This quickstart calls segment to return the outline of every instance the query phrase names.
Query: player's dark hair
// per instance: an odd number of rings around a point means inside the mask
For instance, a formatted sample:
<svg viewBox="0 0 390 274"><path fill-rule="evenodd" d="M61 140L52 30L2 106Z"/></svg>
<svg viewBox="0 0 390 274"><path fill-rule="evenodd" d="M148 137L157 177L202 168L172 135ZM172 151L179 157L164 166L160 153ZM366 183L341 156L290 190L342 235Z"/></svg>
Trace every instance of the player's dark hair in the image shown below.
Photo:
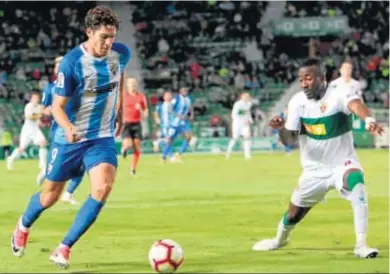
<svg viewBox="0 0 390 274"><path fill-rule="evenodd" d="M42 93L40 91L36 90L32 90L31 93L31 95L39 95Z"/></svg>
<svg viewBox="0 0 390 274"><path fill-rule="evenodd" d="M308 58L302 63L300 67L310 67L314 66L316 67L318 72L322 75L324 75L326 74L326 70L324 65L321 60L320 60L316 58Z"/></svg>
<svg viewBox="0 0 390 274"><path fill-rule="evenodd" d="M110 25L115 26L118 30L119 28L119 23L120 23L119 19L117 15L113 10L108 7L103 5L99 5L94 8L90 9L85 17L85 24L86 28L96 29L103 25L105 26Z"/></svg>

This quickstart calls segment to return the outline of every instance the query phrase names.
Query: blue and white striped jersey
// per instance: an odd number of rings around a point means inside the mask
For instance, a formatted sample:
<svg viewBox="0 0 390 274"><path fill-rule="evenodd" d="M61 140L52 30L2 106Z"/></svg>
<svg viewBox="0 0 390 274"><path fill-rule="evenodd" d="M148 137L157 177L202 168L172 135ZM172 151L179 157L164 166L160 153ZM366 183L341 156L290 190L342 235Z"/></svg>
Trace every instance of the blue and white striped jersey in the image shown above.
<svg viewBox="0 0 390 274"><path fill-rule="evenodd" d="M126 65L130 61L131 51L126 45L119 43L114 43L110 52L107 56L99 58L92 56L85 50L83 45L78 46L64 56L60 65L55 88L55 94L65 97L70 97L65 109L71 123L75 125L82 141L90 140L114 136L115 119L117 98L119 89L120 79ZM64 144L68 143L63 129L54 121L52 128L52 140L57 143Z"/></svg>
<svg viewBox="0 0 390 274"><path fill-rule="evenodd" d="M171 125L175 127L181 125L184 120L179 118L178 115L185 117L188 115L191 109L191 104L192 104L191 100L189 96L185 96L178 94L172 101L172 110L174 114L174 117L172 122Z"/></svg>
<svg viewBox="0 0 390 274"><path fill-rule="evenodd" d="M172 104L169 102L163 102L159 104L158 104L156 108L156 111L160 119L160 128L165 128L169 127L171 122L173 118L172 108Z"/></svg>
<svg viewBox="0 0 390 274"><path fill-rule="evenodd" d="M45 87L43 90L42 95L42 104L44 107L48 107L52 105L53 98L54 96L55 86L55 82L49 82Z"/></svg>

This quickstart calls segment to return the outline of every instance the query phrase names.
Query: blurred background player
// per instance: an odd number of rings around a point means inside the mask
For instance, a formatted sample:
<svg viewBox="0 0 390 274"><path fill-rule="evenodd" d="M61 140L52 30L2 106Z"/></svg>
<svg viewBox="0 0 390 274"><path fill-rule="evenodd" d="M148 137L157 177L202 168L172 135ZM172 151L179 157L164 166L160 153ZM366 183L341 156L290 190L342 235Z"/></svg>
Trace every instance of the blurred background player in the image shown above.
<svg viewBox="0 0 390 274"><path fill-rule="evenodd" d="M159 130L157 138L154 145L155 147L155 151L159 150L163 153L167 145L166 139L168 135L169 126L173 118L172 101L172 94L169 90L163 93L163 102L159 103L156 107L154 114L154 119L155 123L159 126ZM172 148L171 146L168 156L172 161L174 160Z"/></svg>
<svg viewBox="0 0 390 274"><path fill-rule="evenodd" d="M179 93L172 101L172 110L173 116L171 124L168 131L167 145L163 153L162 159L165 161L172 151L172 145L173 141L177 136L181 135L185 136L181 147L179 151L176 155L176 159L180 161L183 153L187 150L192 136L192 132L189 120L193 118L194 113L192 108L192 104L191 100L188 95L188 88L183 87L179 89Z"/></svg>
<svg viewBox="0 0 390 274"><path fill-rule="evenodd" d="M56 203L60 197L66 181L78 175L80 168L84 165L89 176L91 193L80 209L68 232L61 242L48 258L60 268L67 268L69 264L71 248L90 227L94 223L105 204L114 184L118 163L114 136L118 136L122 127L122 108L123 76L125 67L130 59L130 50L126 45L119 43L114 43L119 25L119 20L117 16L110 8L101 5L89 10L85 18L86 33L89 40L77 46L65 55L61 62L56 82L55 93L52 106L54 121L52 128L52 141L48 161L46 180L41 191L33 195L25 211L19 219L11 239L11 246L13 254L18 257L23 256L26 247L30 229L44 211Z"/></svg>
<svg viewBox="0 0 390 274"><path fill-rule="evenodd" d="M62 201L73 205L77 205L79 203L73 199L73 194L76 188L78 187L82 180L84 175L84 168L82 167L80 171L80 176L77 176L71 179L70 183L68 185L67 189L64 193L62 197ZM45 87L43 91L42 98L42 104L44 107L43 113L48 116L52 116L52 112L51 107L53 100L55 89L55 85L56 81L48 83ZM60 56L55 59L54 76L57 77L59 66L63 58L64 57ZM42 179L40 185L44 180Z"/></svg>
<svg viewBox="0 0 390 274"><path fill-rule="evenodd" d="M244 154L245 159L251 159L250 147L250 143L251 133L250 127L253 122L251 114L251 98L248 92L243 92L239 100L234 103L231 115L232 119L232 138L228 145L226 156L227 160L229 158L236 143L238 139L242 136L243 140Z"/></svg>
<svg viewBox="0 0 390 274"><path fill-rule="evenodd" d="M347 60L342 63L342 64L339 71L340 73L340 77L332 81L329 86L332 88L336 86L343 86L342 90L343 88L347 91L351 90L355 92L361 97L362 97L362 92L360 82L352 78L353 66L351 62Z"/></svg>
<svg viewBox="0 0 390 274"><path fill-rule="evenodd" d="M20 138L20 143L18 148L14 149L11 155L7 159L7 168L12 171L13 167L14 161L20 157L21 155L31 143L40 147L39 152L39 165L40 171L36 179L38 185L44 179L45 175L46 166L47 160L47 143L46 139L39 126L42 115L43 106L39 103L40 101L40 93L34 90L31 94L30 102L26 104L24 111L25 120L21 131Z"/></svg>
<svg viewBox="0 0 390 274"><path fill-rule="evenodd" d="M147 101L145 95L138 90L137 84L137 80L133 77L128 77L126 80L126 92L122 95L124 96L123 101L124 127L122 135L123 140L122 143L122 154L123 158L126 158L128 150L133 146L133 159L131 165L131 174L135 176L138 162L141 152L142 128L141 122L143 118L148 118L148 108Z"/></svg>

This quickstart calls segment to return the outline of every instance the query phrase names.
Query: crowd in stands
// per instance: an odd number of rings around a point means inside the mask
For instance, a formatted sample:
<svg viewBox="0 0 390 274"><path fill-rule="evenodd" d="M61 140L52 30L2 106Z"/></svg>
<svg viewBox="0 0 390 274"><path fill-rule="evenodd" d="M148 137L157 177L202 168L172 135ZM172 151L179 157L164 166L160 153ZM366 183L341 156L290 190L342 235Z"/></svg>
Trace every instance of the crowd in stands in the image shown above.
<svg viewBox="0 0 390 274"><path fill-rule="evenodd" d="M269 41L261 41L262 33L258 23L267 5L267 2L226 2L200 1L196 2L133 2L136 7L132 20L138 30L137 41L137 49L145 61L145 66L150 74L146 74L147 79L153 75L157 78L173 78L172 84L175 90L179 84L200 88L212 86L222 86L236 84L243 87L260 86L262 80L257 78L261 69L256 62L264 60L264 53L258 45L262 42L266 45ZM248 45L247 53L253 53L247 61L245 54L234 50L243 47L245 41Z"/></svg>
<svg viewBox="0 0 390 274"><path fill-rule="evenodd" d="M83 25L83 21L86 11L95 4L92 2L57 2L54 4L51 2L40 2L38 6L36 2L0 2L0 98L16 100L21 102L25 101L28 97L23 88L23 84L30 83L27 87L29 89L41 89L49 81L52 76L52 58L58 54L62 55L85 39L85 34Z"/></svg>
<svg viewBox="0 0 390 274"><path fill-rule="evenodd" d="M276 37L269 31L261 27L260 23L268 2L235 2L225 1L221 2L209 1L185 3L173 2L131 2L135 10L132 20L136 27L137 49L143 61L145 83L146 89L157 90L157 96L165 89L177 90L181 85L189 86L194 96L201 94L196 105L198 115L210 115L209 105L219 104L224 109L230 109L240 91L247 90L251 91L260 107L266 110L264 102L279 98L270 96L269 82L282 88L295 79L297 68L301 60L309 55L320 57L327 63L329 81L338 77L338 68L345 59L352 60L354 67L354 77L361 82L365 101L377 107L388 107L388 69L389 65L388 50L388 29L389 7L388 2L345 2L335 1L327 2L287 1L284 17L300 18L310 16L332 17L337 16L347 16L350 28L341 35L330 35L318 37ZM217 107L211 114L222 111ZM213 114L210 121L216 118Z"/></svg>
<svg viewBox="0 0 390 274"><path fill-rule="evenodd" d="M380 107L389 107L389 89L388 85L389 71L389 2L385 1L319 1L315 2L299 1L287 1L285 16L290 17L299 18L313 16L325 16L329 17L340 16L347 16L350 30L346 31L345 35L334 37L329 37L314 39L310 41L311 46L315 47L315 55L320 56L324 59L327 65L329 73L329 80L337 77L337 69L341 62L346 58L350 59L353 63L354 68L353 75L355 79L359 80L363 89L363 96L366 102L373 104Z"/></svg>
<svg viewBox="0 0 390 274"><path fill-rule="evenodd" d="M161 96L162 89L169 89L177 91L180 86L189 86L193 96L197 99L195 105L196 114L209 116L211 125L215 126L223 124L223 119L217 119L212 114L228 113L241 92L245 90L251 92L255 97L255 103L271 99L276 100L282 92L282 88L293 80L293 75L289 73L285 66L291 65L283 54L279 58L275 58L275 49L276 45L272 43L272 33L263 33L260 22L267 6L267 2L200 1L196 2L132 2L134 9L132 20L136 27L137 49L143 63L143 74L146 89L157 90L156 96ZM258 91L262 89L271 85L270 90L261 94ZM214 121L222 121L216 125ZM154 98L151 102L158 102Z"/></svg>

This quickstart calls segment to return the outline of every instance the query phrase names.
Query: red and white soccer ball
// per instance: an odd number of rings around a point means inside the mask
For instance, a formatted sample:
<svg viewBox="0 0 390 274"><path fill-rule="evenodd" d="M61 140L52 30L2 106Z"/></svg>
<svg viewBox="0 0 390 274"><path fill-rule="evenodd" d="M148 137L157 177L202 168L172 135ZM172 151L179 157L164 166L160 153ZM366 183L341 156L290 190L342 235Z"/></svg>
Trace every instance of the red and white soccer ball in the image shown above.
<svg viewBox="0 0 390 274"><path fill-rule="evenodd" d="M154 243L149 252L149 262L151 266L156 272L163 273L172 273L178 269L181 265L183 263L184 257L183 249L181 247L178 243L172 240L168 239L163 239L165 240L160 240Z"/></svg>

